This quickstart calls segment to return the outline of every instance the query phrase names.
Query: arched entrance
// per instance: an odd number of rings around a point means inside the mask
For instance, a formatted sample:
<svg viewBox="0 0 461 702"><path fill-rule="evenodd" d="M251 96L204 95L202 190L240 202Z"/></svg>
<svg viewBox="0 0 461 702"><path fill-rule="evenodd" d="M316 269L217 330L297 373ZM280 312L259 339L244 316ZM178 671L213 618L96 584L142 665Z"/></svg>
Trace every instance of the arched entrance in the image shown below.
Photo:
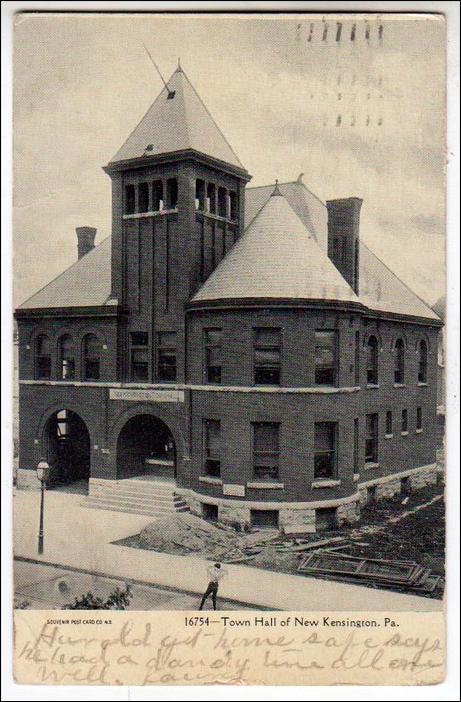
<svg viewBox="0 0 461 702"><path fill-rule="evenodd" d="M176 478L176 448L172 434L167 425L161 420L151 414L139 414L128 420L121 430L117 442L117 478L126 478L138 476L155 477L170 479Z"/></svg>
<svg viewBox="0 0 461 702"><path fill-rule="evenodd" d="M54 487L82 483L82 490L87 487L88 480L90 476L90 437L85 423L77 413L66 409L58 410L48 418L43 431L42 444L42 452L50 466L49 486Z"/></svg>

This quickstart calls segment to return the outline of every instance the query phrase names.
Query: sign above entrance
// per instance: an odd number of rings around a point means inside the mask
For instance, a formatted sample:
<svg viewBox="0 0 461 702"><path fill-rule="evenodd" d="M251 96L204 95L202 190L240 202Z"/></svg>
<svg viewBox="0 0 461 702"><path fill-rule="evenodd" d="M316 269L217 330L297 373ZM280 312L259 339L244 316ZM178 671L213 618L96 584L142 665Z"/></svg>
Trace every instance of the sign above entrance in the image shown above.
<svg viewBox="0 0 461 702"><path fill-rule="evenodd" d="M111 388L109 392L109 398L112 400L138 401L161 402L184 402L184 391L176 390L130 389L125 389Z"/></svg>

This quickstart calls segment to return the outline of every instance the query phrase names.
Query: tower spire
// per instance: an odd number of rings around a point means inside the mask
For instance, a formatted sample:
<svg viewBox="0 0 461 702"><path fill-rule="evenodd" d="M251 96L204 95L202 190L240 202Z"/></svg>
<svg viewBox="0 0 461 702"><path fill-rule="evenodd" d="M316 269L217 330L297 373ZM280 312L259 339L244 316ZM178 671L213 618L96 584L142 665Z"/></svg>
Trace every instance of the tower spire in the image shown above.
<svg viewBox="0 0 461 702"><path fill-rule="evenodd" d="M271 197L274 196L281 196L282 194L279 188L278 181L278 179L276 179L275 182L275 186L273 191L271 195Z"/></svg>

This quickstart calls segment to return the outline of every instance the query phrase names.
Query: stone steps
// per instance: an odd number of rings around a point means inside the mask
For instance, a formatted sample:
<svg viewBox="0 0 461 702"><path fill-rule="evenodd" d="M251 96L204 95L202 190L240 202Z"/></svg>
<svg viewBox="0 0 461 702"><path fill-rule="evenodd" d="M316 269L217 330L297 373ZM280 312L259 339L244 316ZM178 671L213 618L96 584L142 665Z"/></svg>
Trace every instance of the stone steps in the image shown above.
<svg viewBox="0 0 461 702"><path fill-rule="evenodd" d="M90 494L82 505L90 508L154 516L189 511L189 507L183 499L175 493L175 484L170 481L165 481L134 479L127 479L116 481L106 481L102 483L95 482L90 488Z"/></svg>
<svg viewBox="0 0 461 702"><path fill-rule="evenodd" d="M160 507L149 509L149 508L137 505L131 506L122 502L103 500L99 498L92 498L88 497L84 504L84 507L94 509L99 509L118 512L149 516L154 517L164 516L175 513L188 512L189 510L188 506L186 505L174 508Z"/></svg>

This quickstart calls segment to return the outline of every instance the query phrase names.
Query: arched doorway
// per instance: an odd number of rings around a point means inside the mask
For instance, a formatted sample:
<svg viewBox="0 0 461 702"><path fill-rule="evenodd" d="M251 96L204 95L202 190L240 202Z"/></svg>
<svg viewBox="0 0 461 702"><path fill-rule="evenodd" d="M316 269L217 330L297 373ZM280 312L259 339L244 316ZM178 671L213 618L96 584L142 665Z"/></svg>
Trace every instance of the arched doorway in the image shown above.
<svg viewBox="0 0 461 702"><path fill-rule="evenodd" d="M117 442L117 478L126 478L138 476L154 477L172 479L176 478L176 449L174 439L168 427L163 421L152 415L146 414L139 414L128 420L121 430Z"/></svg>
<svg viewBox="0 0 461 702"><path fill-rule="evenodd" d="M77 413L66 409L58 410L48 418L43 431L42 444L42 452L50 466L50 475L49 482L50 488L80 483L81 491L86 492L90 473L90 437L85 423Z"/></svg>

